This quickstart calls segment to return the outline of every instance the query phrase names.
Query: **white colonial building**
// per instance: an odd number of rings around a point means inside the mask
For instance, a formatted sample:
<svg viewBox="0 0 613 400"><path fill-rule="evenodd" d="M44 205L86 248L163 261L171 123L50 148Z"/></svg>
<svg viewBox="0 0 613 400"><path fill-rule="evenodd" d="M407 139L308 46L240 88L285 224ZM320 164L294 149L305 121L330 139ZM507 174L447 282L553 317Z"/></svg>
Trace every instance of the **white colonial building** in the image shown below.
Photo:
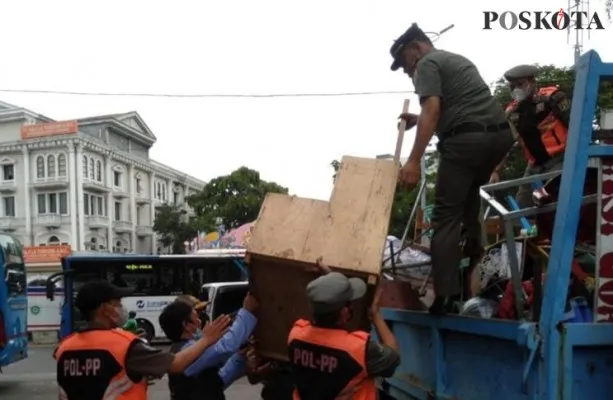
<svg viewBox="0 0 613 400"><path fill-rule="evenodd" d="M72 121L57 122L23 108L0 102L0 230L12 233L28 246L70 245L73 251L96 250L119 252L156 253L162 250L152 229L156 206L166 203L181 205L188 212L185 202L186 196L203 188L204 182L150 159L149 150L156 141L155 136L136 112L99 116Z"/></svg>

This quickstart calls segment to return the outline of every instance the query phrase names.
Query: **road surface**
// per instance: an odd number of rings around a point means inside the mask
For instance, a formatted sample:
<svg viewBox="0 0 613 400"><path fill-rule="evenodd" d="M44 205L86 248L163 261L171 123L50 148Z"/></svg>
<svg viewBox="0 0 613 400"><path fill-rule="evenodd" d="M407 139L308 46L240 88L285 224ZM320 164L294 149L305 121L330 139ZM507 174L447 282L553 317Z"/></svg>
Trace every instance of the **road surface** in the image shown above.
<svg viewBox="0 0 613 400"><path fill-rule="evenodd" d="M5 400L58 400L55 372L55 364L52 356L53 346L30 346L28 359L6 368L0 376L0 399ZM226 392L227 400L258 400L260 388L249 384L246 380L242 379L234 383ZM149 388L149 400L168 400L167 380L163 379Z"/></svg>

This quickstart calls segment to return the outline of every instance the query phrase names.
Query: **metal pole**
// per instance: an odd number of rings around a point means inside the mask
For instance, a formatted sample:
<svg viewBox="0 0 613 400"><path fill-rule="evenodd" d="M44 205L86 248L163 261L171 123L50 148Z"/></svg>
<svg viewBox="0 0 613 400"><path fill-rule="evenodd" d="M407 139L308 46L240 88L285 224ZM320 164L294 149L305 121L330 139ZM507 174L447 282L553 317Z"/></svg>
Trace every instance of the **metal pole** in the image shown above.
<svg viewBox="0 0 613 400"><path fill-rule="evenodd" d="M410 224L414 217L419 203L418 201L415 201L411 212L410 217L405 228L401 241L401 247L398 253L397 258L397 262L399 262L401 253L404 248L404 244L408 235L409 227L410 229ZM425 179L422 179L419 191L417 195L416 199L419 199L426 185Z"/></svg>

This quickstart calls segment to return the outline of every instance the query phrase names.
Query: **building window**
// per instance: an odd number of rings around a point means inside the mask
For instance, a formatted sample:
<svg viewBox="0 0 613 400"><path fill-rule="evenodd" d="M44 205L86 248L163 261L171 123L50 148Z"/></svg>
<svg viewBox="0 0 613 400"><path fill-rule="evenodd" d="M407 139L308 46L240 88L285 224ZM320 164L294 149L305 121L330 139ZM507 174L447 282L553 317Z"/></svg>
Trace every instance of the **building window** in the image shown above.
<svg viewBox="0 0 613 400"><path fill-rule="evenodd" d="M55 177L56 174L54 173L56 172L55 167L55 156L53 155L48 155L47 158L47 176L50 177Z"/></svg>
<svg viewBox="0 0 613 400"><path fill-rule="evenodd" d="M5 181L12 181L15 179L14 170L14 165L12 164L2 165L2 179Z"/></svg>
<svg viewBox="0 0 613 400"><path fill-rule="evenodd" d="M15 209L15 198L14 196L10 196L8 197L4 197L3 200L3 216L8 217L14 217L16 216Z"/></svg>
<svg viewBox="0 0 613 400"><path fill-rule="evenodd" d="M48 194L48 206L49 213L53 214L57 214L58 213L57 204L57 194L53 193L49 193L51 194Z"/></svg>
<svg viewBox="0 0 613 400"><path fill-rule="evenodd" d="M120 172L116 171L114 171L113 174L113 183L115 187L120 188L122 187L122 182L121 177L122 179L122 175Z"/></svg>
<svg viewBox="0 0 613 400"><path fill-rule="evenodd" d="M61 215L68 215L68 201L67 192L60 192L59 195L59 211Z"/></svg>
<svg viewBox="0 0 613 400"><path fill-rule="evenodd" d="M156 194L155 198L157 199L161 199L161 186L160 182L157 182L156 185Z"/></svg>
<svg viewBox="0 0 613 400"><path fill-rule="evenodd" d="M48 245L52 246L56 246L60 245L60 241L58 237L56 236L51 236L48 240Z"/></svg>
<svg viewBox="0 0 613 400"><path fill-rule="evenodd" d="M64 154L60 154L57 158L58 170L58 176L61 177L65 177L67 174L66 157Z"/></svg>
<svg viewBox="0 0 613 400"><path fill-rule="evenodd" d="M68 201L67 192L59 192L57 193L42 193L37 195L37 200L38 214L53 214L68 215Z"/></svg>
<svg viewBox="0 0 613 400"><path fill-rule="evenodd" d="M141 194L142 190L141 183L141 179L137 178L135 180L135 186L136 192L137 194Z"/></svg>
<svg viewBox="0 0 613 400"><path fill-rule="evenodd" d="M36 159L37 174L37 178L44 178L45 176L45 166L44 157L42 156L38 156Z"/></svg>
<svg viewBox="0 0 613 400"><path fill-rule="evenodd" d="M178 204L179 202L179 193L177 192L173 192L173 202L174 204Z"/></svg>
<svg viewBox="0 0 613 400"><path fill-rule="evenodd" d="M121 202L115 202L114 207L114 220L116 221L120 221L122 216L122 206Z"/></svg>
<svg viewBox="0 0 613 400"><path fill-rule="evenodd" d="M89 167L90 170L89 173L90 174L89 177L91 180L95 180L95 176L94 159L92 158L90 158Z"/></svg>
<svg viewBox="0 0 613 400"><path fill-rule="evenodd" d="M160 185L162 186L162 201L166 201L166 185L164 184Z"/></svg>
<svg viewBox="0 0 613 400"><path fill-rule="evenodd" d="M88 160L87 156L83 156L83 176L86 178L88 178Z"/></svg>
<svg viewBox="0 0 613 400"><path fill-rule="evenodd" d="M102 182L102 164L100 160L97 160L96 163L96 179L98 182Z"/></svg>
<svg viewBox="0 0 613 400"><path fill-rule="evenodd" d="M88 194L84 194L84 215L90 215L89 208L89 196Z"/></svg>
<svg viewBox="0 0 613 400"><path fill-rule="evenodd" d="M84 196L84 214L94 216L94 215L101 216L106 216L106 200L103 196L99 196L85 193Z"/></svg>

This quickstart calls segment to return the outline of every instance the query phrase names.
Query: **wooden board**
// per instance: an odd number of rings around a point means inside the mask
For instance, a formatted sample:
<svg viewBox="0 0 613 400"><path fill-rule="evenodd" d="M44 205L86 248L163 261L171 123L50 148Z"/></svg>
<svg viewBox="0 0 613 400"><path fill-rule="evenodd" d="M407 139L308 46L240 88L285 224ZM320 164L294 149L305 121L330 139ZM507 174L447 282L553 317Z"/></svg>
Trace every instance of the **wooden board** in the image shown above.
<svg viewBox="0 0 613 400"><path fill-rule="evenodd" d="M297 264L288 264L282 260L263 258L254 255L249 262L251 291L260 300L260 306L257 312L258 321L255 332L258 353L265 358L283 361L287 361L287 339L290 331L295 321L300 318L311 319L311 311L305 289L308 283L317 277L317 273L309 271ZM356 304L353 319L349 325L349 329L368 329L369 323L366 310L371 301L373 292L372 288L365 298Z"/></svg>
<svg viewBox="0 0 613 400"><path fill-rule="evenodd" d="M347 156L342 159L331 198L329 202L276 194L269 194L264 201L247 250L251 254L312 264L319 258L326 264L332 267L368 274L380 274L382 258L396 186L398 171L398 164L390 160L382 160L352 157Z"/></svg>

